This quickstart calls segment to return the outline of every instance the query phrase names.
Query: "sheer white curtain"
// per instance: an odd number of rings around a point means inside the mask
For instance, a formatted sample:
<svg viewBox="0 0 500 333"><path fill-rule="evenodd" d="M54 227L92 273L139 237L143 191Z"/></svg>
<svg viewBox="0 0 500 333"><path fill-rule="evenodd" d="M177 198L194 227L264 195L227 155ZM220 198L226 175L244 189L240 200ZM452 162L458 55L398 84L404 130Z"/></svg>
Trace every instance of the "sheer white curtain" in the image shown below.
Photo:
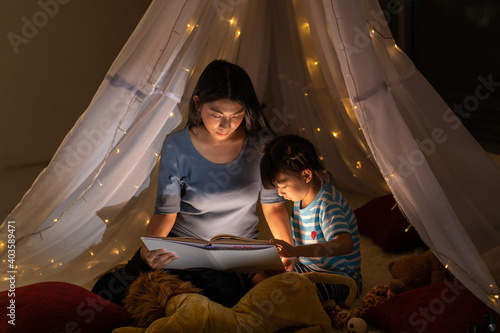
<svg viewBox="0 0 500 333"><path fill-rule="evenodd" d="M240 36L245 19L253 20L242 14L252 11L257 15L257 2L240 1L238 6L219 8L215 2L187 0L183 1L154 1L110 69L88 108L65 138L49 165L39 176L18 205L2 224L2 259L8 259L7 244L9 225L15 225L16 248L15 267L9 271L17 271L16 286L20 286L48 280L66 281L83 285L132 255L140 247L140 241L152 212L156 193L155 166L166 135L184 122L190 93L201 70L213 59L222 58L237 62ZM255 52L251 76L261 79L263 66L267 67L266 58ZM1 279L2 289L8 289L8 281ZM252 51L262 53L265 45L256 40L262 46ZM259 35L247 37L262 39L264 35L262 30Z"/></svg>
<svg viewBox="0 0 500 333"><path fill-rule="evenodd" d="M315 142L338 188L361 192L372 197L392 192L411 223L438 256L462 282L480 298L498 311L498 287L493 275L498 273L500 212L495 205L500 195L500 171L460 123L402 51L396 47L376 0L324 1L198 1L156 1L152 4L111 68L88 108L65 139L48 167L42 172L29 191L1 227L2 239L7 239L9 221L15 221L17 286L50 280L85 284L120 262L130 258L138 247L153 208L156 186L155 167L164 137L186 120L186 102L202 69L214 58L224 58L242 65L250 74L260 98L271 102L265 113L276 134L297 133ZM1 256L7 260L7 249L4 245ZM9 287L2 279L2 290Z"/></svg>
<svg viewBox="0 0 500 333"><path fill-rule="evenodd" d="M351 104L377 165L400 206L423 239L457 278L486 303L500 313L498 285L498 259L500 255L500 211L497 206L500 195L500 170L486 153L464 128L451 111L403 52L395 45L386 21L380 19L382 12L376 0L331 1L325 0L321 3L304 1L310 25L317 25L318 34L325 34L324 27L328 27L331 40L321 39L322 46L329 42L336 53L327 56L337 58L341 68L329 67L331 77L336 77L334 71L342 73Z"/></svg>

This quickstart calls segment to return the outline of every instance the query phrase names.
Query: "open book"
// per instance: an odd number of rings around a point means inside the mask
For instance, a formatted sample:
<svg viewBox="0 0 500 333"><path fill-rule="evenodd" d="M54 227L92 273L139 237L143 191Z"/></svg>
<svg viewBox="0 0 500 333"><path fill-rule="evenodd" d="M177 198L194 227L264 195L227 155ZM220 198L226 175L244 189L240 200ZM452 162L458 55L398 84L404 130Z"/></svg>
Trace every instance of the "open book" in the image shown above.
<svg viewBox="0 0 500 333"><path fill-rule="evenodd" d="M142 237L141 239L149 250L161 249L165 249L169 252L174 252L179 257L164 268L173 269L211 269L232 272L263 272L267 270L283 270L284 268L277 250L274 244L264 240L259 240L246 238L225 234L219 234L207 241L202 239L191 237Z"/></svg>

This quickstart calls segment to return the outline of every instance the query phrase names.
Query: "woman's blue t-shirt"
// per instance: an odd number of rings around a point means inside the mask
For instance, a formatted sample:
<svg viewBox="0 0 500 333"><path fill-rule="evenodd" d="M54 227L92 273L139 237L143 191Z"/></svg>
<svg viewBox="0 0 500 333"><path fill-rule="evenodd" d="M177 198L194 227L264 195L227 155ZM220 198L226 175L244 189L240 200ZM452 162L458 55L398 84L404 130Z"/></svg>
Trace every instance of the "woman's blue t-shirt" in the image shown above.
<svg viewBox="0 0 500 333"><path fill-rule="evenodd" d="M232 162L225 164L216 164L203 157L196 149L191 140L188 127L168 136L162 150L160 164L155 214L165 214L178 213L172 232L179 236L188 236L209 239L215 235L223 233L252 238L256 237L258 233L255 227L258 221L256 210L256 204L260 194L261 203L266 204L284 202L275 190L267 190L263 188L260 176L260 163L262 155L259 149L259 140L255 137L247 136L241 152Z"/></svg>

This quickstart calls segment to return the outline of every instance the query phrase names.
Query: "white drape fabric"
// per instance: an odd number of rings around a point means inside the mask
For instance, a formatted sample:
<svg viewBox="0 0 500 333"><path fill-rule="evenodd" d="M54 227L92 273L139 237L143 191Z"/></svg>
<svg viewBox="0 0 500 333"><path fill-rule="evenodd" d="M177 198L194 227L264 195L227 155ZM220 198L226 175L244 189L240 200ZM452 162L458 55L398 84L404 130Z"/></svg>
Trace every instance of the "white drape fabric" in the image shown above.
<svg viewBox="0 0 500 333"><path fill-rule="evenodd" d="M155 0L110 69L88 108L65 138L49 165L40 175L19 204L2 224L2 260L9 264L8 233L15 235L15 260L3 278L15 271L17 287L52 279L83 285L132 256L137 249L152 212L156 190L156 166L165 136L185 123L189 98L201 70L213 59L222 58L239 64L246 69L253 81L259 98L266 102L266 117L276 134L295 133L308 138L316 145L337 187L375 197L392 192L409 221L452 273L476 295L499 313L498 295L500 246L500 211L496 205L500 194L500 171L406 56L395 44L377 2L373 0L325 1L205 1L193 0L163 1ZM1 290L9 289L9 280L2 279Z"/></svg>

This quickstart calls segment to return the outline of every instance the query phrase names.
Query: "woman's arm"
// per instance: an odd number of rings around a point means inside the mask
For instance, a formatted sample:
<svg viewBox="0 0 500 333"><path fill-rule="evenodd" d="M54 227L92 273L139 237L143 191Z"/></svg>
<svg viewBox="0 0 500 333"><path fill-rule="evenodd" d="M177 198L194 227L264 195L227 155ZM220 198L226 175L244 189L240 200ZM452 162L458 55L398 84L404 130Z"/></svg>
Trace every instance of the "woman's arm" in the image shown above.
<svg viewBox="0 0 500 333"><path fill-rule="evenodd" d="M276 244L279 252L282 257L330 257L348 254L352 252L353 248L352 236L346 232L336 234L333 240L326 242L314 244L306 245L294 246L289 243L279 239L273 239L272 242Z"/></svg>
<svg viewBox="0 0 500 333"><path fill-rule="evenodd" d="M154 214L151 219L146 230L146 236L161 237L166 237L172 228L176 220L177 213L169 214L164 215L158 214ZM143 245L140 251L142 259L153 269L160 269L172 262L174 260L178 258L173 252L166 252L166 249L160 249L149 251L145 245Z"/></svg>
<svg viewBox="0 0 500 333"><path fill-rule="evenodd" d="M277 203L275 204L262 204L262 208L264 216L272 233L274 237L287 241L289 243L294 243L292 235L288 212L284 204L285 203Z"/></svg>
<svg viewBox="0 0 500 333"><path fill-rule="evenodd" d="M275 204L262 204L263 213L271 232L275 238L279 238L285 240L289 243L293 244L294 242L292 234L290 225L288 212L284 204L285 203L277 203ZM289 258L284 258L283 263L285 267L286 271L292 271L298 258L287 257Z"/></svg>

